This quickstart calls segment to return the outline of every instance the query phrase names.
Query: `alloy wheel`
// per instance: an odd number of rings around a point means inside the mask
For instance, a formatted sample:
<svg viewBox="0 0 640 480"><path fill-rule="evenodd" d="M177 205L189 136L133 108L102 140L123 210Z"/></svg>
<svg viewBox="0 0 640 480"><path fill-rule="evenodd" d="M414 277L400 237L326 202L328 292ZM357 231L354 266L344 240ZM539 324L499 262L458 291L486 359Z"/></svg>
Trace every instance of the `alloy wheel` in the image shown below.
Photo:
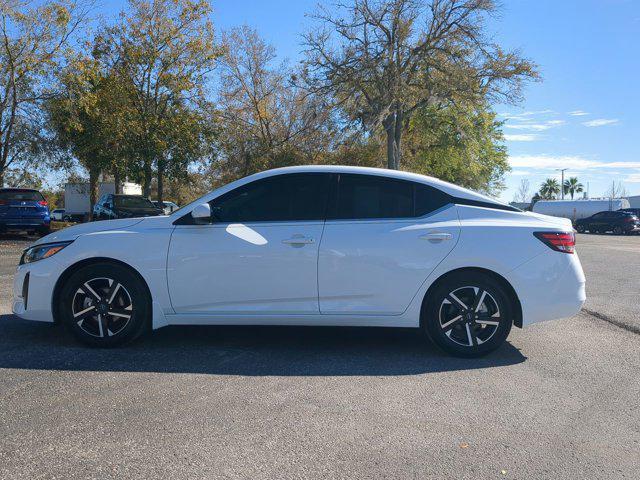
<svg viewBox="0 0 640 480"><path fill-rule="evenodd" d="M128 324L134 312L131 296L125 287L114 279L103 277L99 277L87 281L80 285L73 296L71 308L73 320L83 331L92 336L101 338L113 336L121 332Z"/></svg>
<svg viewBox="0 0 640 480"><path fill-rule="evenodd" d="M450 341L464 347L475 347L489 341L496 333L500 325L501 315L498 303L492 295L485 289L475 286L464 286L451 291L443 300L439 309L439 326Z"/></svg>

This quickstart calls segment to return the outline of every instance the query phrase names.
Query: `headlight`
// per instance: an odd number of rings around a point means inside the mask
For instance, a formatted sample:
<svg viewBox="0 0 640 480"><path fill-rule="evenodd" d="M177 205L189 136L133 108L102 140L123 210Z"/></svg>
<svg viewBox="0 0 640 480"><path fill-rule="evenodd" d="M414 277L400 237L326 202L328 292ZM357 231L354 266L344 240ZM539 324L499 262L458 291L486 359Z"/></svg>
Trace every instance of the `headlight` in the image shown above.
<svg viewBox="0 0 640 480"><path fill-rule="evenodd" d="M30 263L53 256L54 255L73 242L69 241L66 242L60 242L37 245L29 248L24 251L20 260L20 265Z"/></svg>

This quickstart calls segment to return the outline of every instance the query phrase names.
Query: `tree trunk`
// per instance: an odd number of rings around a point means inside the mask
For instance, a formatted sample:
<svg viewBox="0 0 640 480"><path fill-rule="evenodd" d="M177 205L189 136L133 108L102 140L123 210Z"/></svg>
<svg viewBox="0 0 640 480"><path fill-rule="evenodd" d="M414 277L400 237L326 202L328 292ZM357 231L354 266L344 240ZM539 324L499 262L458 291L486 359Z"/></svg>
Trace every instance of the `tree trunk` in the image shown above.
<svg viewBox="0 0 640 480"><path fill-rule="evenodd" d="M3 188L4 186L4 170L0 170L0 188Z"/></svg>
<svg viewBox="0 0 640 480"><path fill-rule="evenodd" d="M99 191L99 184L98 180L99 178L100 170L96 168L91 168L89 171L89 197L90 203L89 220L93 220L93 209L98 199Z"/></svg>
<svg viewBox="0 0 640 480"><path fill-rule="evenodd" d="M117 194L121 194L122 192L122 188L119 169L115 166L113 173L114 177L114 181L115 193Z"/></svg>
<svg viewBox="0 0 640 480"><path fill-rule="evenodd" d="M401 112L393 112L387 116L383 123L387 137L387 168L396 170L399 168L400 158L400 145L402 130L402 116Z"/></svg>
<svg viewBox="0 0 640 480"><path fill-rule="evenodd" d="M149 198L151 194L152 170L151 160L145 160L144 166L143 191L143 195L145 198Z"/></svg>
<svg viewBox="0 0 640 480"><path fill-rule="evenodd" d="M158 161L157 182L157 201L162 203L163 199L164 176L164 161Z"/></svg>

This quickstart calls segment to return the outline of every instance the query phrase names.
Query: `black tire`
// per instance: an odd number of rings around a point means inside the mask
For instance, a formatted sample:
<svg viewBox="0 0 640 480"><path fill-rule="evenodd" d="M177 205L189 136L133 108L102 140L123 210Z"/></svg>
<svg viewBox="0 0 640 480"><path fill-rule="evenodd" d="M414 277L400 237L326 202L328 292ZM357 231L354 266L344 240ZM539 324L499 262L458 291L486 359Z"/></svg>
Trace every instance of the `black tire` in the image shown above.
<svg viewBox="0 0 640 480"><path fill-rule="evenodd" d="M503 286L489 275L478 272L457 272L446 277L429 296L422 311L422 325L428 335L435 344L447 353L461 357L479 357L496 349L504 343L510 332L514 317L514 310L510 296ZM474 302L482 301L475 310Z"/></svg>
<svg viewBox="0 0 640 480"><path fill-rule="evenodd" d="M580 225L580 224L576 226L576 231L579 233L585 233L585 229L584 225Z"/></svg>
<svg viewBox="0 0 640 480"><path fill-rule="evenodd" d="M149 328L151 315L151 303L146 287L137 275L124 266L111 263L100 263L83 267L74 272L65 283L60 293L58 308L61 320L79 340L88 345L98 347L114 347L133 341Z"/></svg>
<svg viewBox="0 0 640 480"><path fill-rule="evenodd" d="M72 220L70 216L63 216L62 219L62 221L67 222L71 222L71 220Z"/></svg>
<svg viewBox="0 0 640 480"><path fill-rule="evenodd" d="M621 226L615 226L613 230L613 234L617 235L621 235L625 232L624 231Z"/></svg>

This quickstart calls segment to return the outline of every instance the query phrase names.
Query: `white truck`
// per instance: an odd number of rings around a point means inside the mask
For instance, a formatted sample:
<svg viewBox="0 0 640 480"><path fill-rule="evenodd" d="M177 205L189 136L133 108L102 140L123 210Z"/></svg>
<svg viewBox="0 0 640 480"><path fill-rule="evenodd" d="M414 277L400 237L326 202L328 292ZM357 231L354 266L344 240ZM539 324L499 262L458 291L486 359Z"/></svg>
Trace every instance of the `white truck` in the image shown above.
<svg viewBox="0 0 640 480"><path fill-rule="evenodd" d="M539 200L533 206L532 211L536 213L558 217L567 218L575 222L576 220L588 217L600 211L615 211L624 208L629 208L629 201L626 199L583 199L579 200Z"/></svg>
<svg viewBox="0 0 640 480"><path fill-rule="evenodd" d="M64 201L65 207L63 217L64 221L77 221L82 222L87 220L91 208L89 190L89 183L65 183L65 194ZM142 187L138 184L126 182L122 184L122 193L132 195L142 195ZM115 184L111 182L100 182L98 185L98 198L105 194L111 193L115 193Z"/></svg>

